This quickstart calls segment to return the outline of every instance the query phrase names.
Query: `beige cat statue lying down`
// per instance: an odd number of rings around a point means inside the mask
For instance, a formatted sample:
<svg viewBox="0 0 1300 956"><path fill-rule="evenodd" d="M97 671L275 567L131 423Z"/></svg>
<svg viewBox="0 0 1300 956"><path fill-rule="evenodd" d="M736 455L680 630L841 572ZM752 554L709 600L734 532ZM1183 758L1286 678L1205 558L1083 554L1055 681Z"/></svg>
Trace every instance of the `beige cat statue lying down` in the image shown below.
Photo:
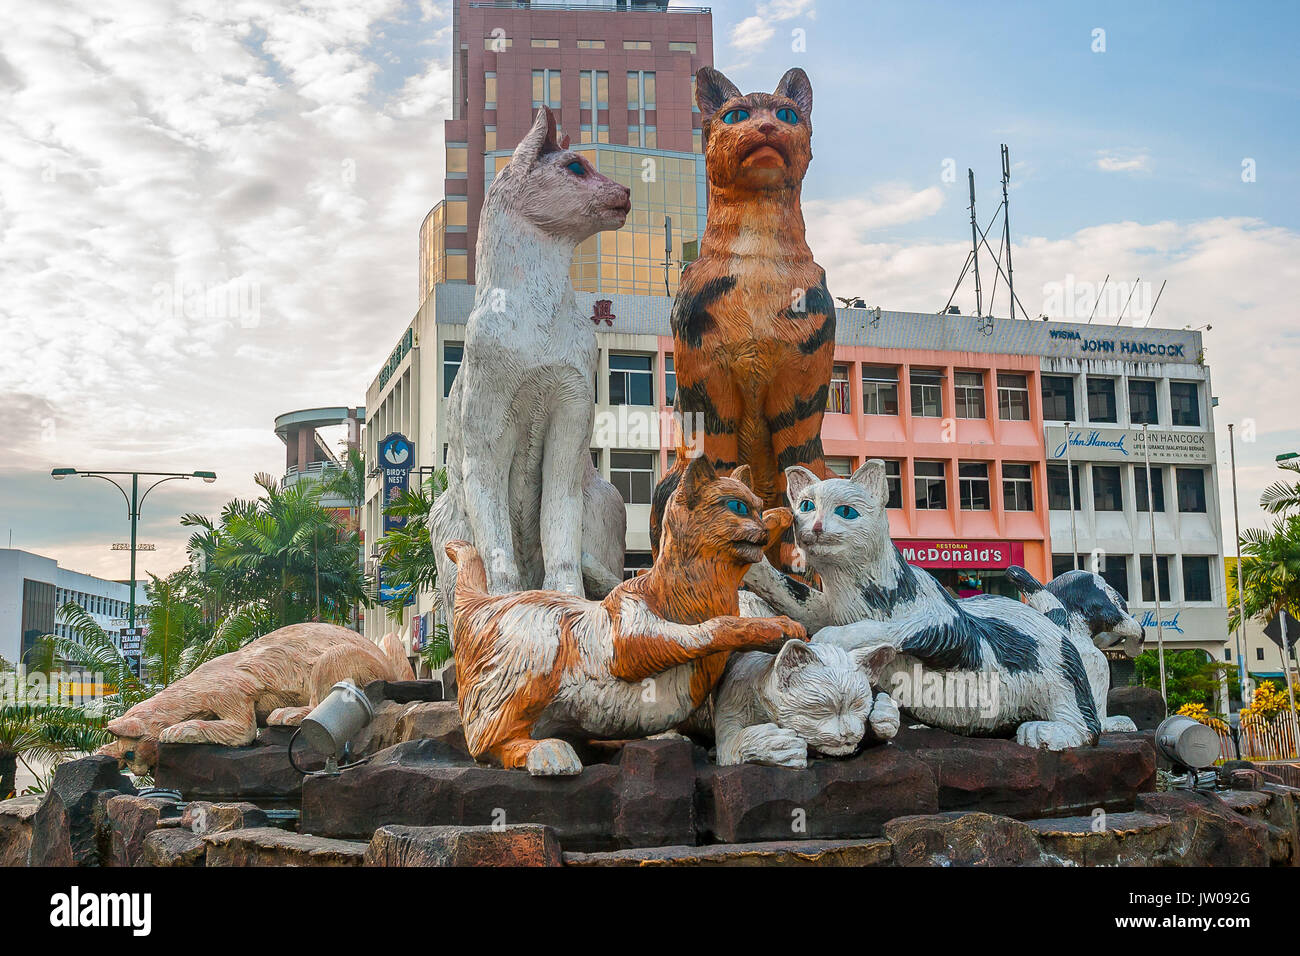
<svg viewBox="0 0 1300 956"><path fill-rule="evenodd" d="M238 650L213 659L107 724L107 729L119 739L100 749L137 774L151 773L156 765L158 743L209 743L240 747L253 742L259 724L296 726L339 680L349 680L361 687L372 680L413 680L414 674L397 640L385 641L383 649L350 629L326 623L305 623L286 626L254 640Z"/></svg>

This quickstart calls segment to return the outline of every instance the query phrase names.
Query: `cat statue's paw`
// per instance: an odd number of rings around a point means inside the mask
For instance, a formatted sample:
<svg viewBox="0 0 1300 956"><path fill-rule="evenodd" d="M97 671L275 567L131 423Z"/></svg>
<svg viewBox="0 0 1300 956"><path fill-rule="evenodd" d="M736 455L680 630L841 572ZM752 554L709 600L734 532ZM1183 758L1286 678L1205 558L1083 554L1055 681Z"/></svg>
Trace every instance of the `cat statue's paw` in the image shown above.
<svg viewBox="0 0 1300 956"><path fill-rule="evenodd" d="M901 716L897 705L889 694L881 691L876 697L869 718L870 730L878 740L889 740L896 736L901 726Z"/></svg>
<svg viewBox="0 0 1300 956"><path fill-rule="evenodd" d="M1088 741L1083 733L1065 723L1052 721L1031 721L1020 724L1016 732L1016 741L1023 746L1054 751L1058 751L1086 745Z"/></svg>
<svg viewBox="0 0 1300 956"><path fill-rule="evenodd" d="M563 740L549 738L539 741L529 752L526 759L526 768L531 776L568 776L581 774L582 765L571 745Z"/></svg>
<svg viewBox="0 0 1300 956"><path fill-rule="evenodd" d="M1101 719L1102 732L1107 733L1129 733L1138 731L1134 722L1130 717L1120 715L1106 717Z"/></svg>
<svg viewBox="0 0 1300 956"><path fill-rule="evenodd" d="M756 763L765 765L801 769L807 768L808 750L807 742L792 730L784 729L773 723L766 723L745 728L741 745L742 762Z"/></svg>

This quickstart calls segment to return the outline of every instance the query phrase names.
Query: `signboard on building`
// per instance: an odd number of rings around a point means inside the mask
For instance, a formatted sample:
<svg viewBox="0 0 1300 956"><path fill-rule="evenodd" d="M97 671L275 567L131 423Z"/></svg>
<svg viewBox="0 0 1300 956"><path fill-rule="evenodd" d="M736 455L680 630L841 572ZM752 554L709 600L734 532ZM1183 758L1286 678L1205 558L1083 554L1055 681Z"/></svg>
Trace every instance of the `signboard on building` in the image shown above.
<svg viewBox="0 0 1300 956"><path fill-rule="evenodd" d="M1050 460L1065 460L1067 456L1074 460L1113 462L1144 462L1146 458L1142 429L1106 428L1066 428L1062 426L1046 426L1046 453ZM1188 431L1151 428L1146 432L1150 445L1150 459L1152 463L1171 462L1208 464L1212 462L1214 451L1210 433L1206 431Z"/></svg>
<svg viewBox="0 0 1300 956"><path fill-rule="evenodd" d="M918 567L940 569L1003 569L1024 563L1024 543L1016 541L909 540L900 540L896 542L905 561Z"/></svg>
<svg viewBox="0 0 1300 956"><path fill-rule="evenodd" d="M137 655L141 652L144 633L144 627L138 627L134 628L124 627L120 629L120 648L124 655Z"/></svg>
<svg viewBox="0 0 1300 956"><path fill-rule="evenodd" d="M387 533L396 528L404 527L406 519L389 515L388 507L399 500L408 487L410 471L415 467L416 459L413 443L402 434L394 432L383 438L378 445L378 458L383 480L383 532Z"/></svg>

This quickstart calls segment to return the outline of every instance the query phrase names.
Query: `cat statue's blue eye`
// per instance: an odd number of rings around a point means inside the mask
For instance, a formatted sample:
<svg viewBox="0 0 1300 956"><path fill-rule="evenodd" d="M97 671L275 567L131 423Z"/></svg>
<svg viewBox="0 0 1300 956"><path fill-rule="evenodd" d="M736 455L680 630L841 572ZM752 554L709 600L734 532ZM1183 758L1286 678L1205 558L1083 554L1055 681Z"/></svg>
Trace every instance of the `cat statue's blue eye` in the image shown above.
<svg viewBox="0 0 1300 956"><path fill-rule="evenodd" d="M741 516L748 516L750 512L749 507L746 503L736 499L731 499L726 502L727 508L734 513Z"/></svg>
<svg viewBox="0 0 1300 956"><path fill-rule="evenodd" d="M813 511L815 507L813 500L807 499L800 502L799 507L799 511L805 513Z"/></svg>
<svg viewBox="0 0 1300 956"><path fill-rule="evenodd" d="M575 160L567 165L567 169L578 176L585 176L586 170L581 162Z"/></svg>
<svg viewBox="0 0 1300 956"><path fill-rule="evenodd" d="M859 518L859 512L851 506L841 505L834 509L835 514L846 519L852 520Z"/></svg>
<svg viewBox="0 0 1300 956"><path fill-rule="evenodd" d="M798 116L794 110L789 108L782 108L776 111L776 115L779 120L788 124L796 124L798 121Z"/></svg>
<svg viewBox="0 0 1300 956"><path fill-rule="evenodd" d="M727 124L734 124L748 119L750 115L748 110L738 108L727 111L722 117L723 122Z"/></svg>

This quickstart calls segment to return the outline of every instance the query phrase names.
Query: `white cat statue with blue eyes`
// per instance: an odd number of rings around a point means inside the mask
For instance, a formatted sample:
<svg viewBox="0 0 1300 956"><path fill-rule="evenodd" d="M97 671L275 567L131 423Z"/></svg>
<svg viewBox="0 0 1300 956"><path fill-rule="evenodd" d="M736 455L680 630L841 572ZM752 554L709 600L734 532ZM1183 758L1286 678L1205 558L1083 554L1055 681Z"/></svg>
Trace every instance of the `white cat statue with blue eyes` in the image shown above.
<svg viewBox="0 0 1300 956"><path fill-rule="evenodd" d="M807 628L813 644L832 644L852 652L888 646L898 654L885 665L879 680L907 716L931 726L970 736L1014 736L1023 745L1054 750L1096 744L1101 733L1133 729L1127 718L1106 718L1108 670L1099 646L1123 639L1138 648L1144 632L1119 594L1098 575L1083 571L1068 572L1044 586L1022 568L1009 568L1006 575L1027 595L1029 603L990 594L956 600L927 572L906 563L890 537L886 506L888 496L884 462L873 458L847 479L821 479L798 465L786 470L788 496L795 515L795 540L821 582L820 590L779 572L765 561L751 566L743 581L777 613L791 617Z"/></svg>

